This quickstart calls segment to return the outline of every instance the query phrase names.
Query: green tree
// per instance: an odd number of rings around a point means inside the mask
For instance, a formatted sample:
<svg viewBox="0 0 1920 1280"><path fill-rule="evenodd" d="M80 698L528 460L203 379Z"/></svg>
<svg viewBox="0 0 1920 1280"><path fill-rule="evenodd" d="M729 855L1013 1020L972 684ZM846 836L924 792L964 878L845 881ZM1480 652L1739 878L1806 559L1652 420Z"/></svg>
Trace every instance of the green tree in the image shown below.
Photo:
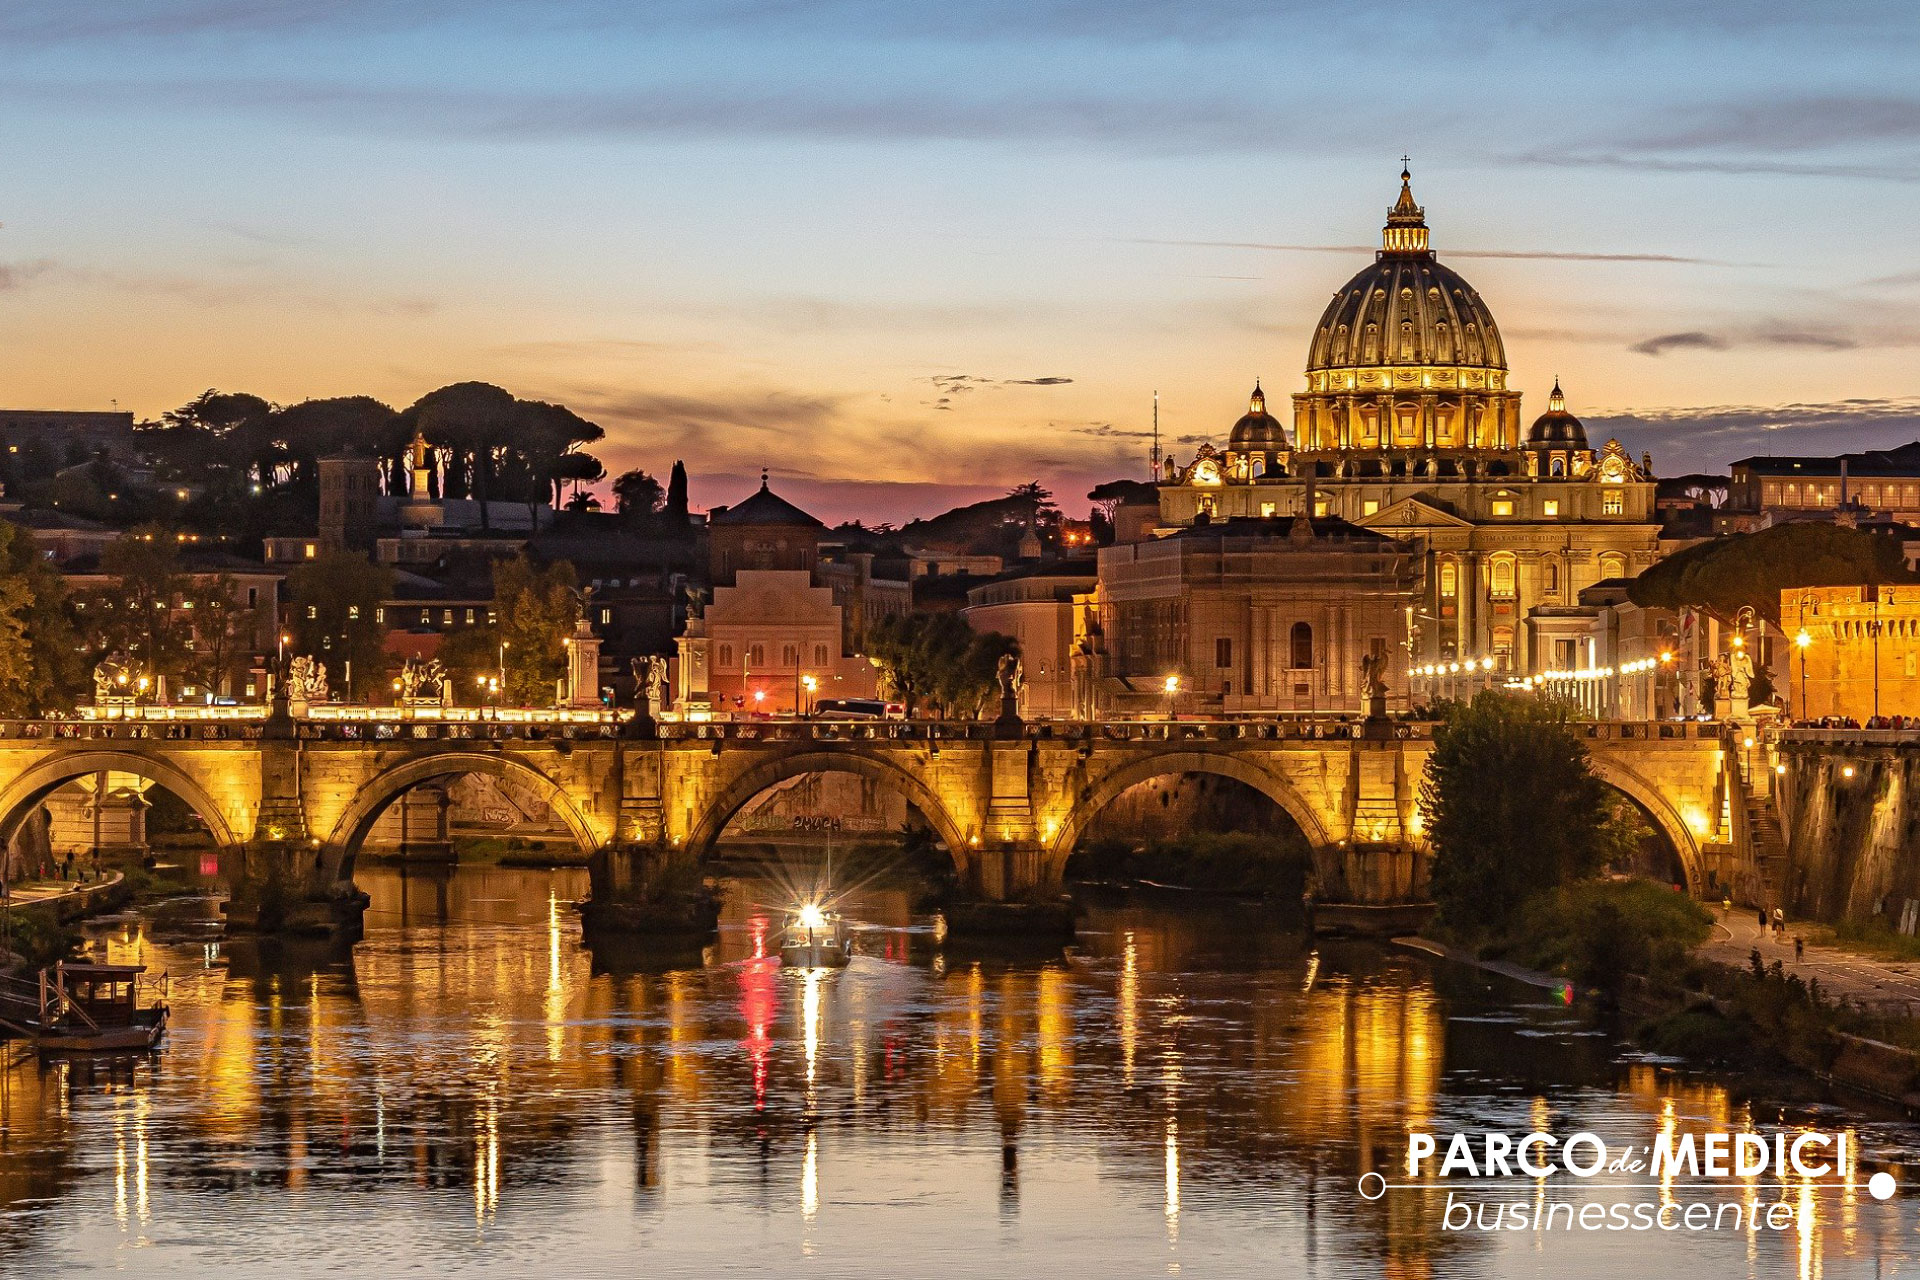
<svg viewBox="0 0 1920 1280"><path fill-rule="evenodd" d="M302 654L317 658L327 665L329 686L362 699L385 686L394 662L386 646L387 627L381 617L382 606L392 597L394 582L393 570L349 551L329 550L296 566L287 576L293 650L287 657Z"/></svg>
<svg viewBox="0 0 1920 1280"><path fill-rule="evenodd" d="M118 650L126 655L135 667L155 681L177 687L193 659L192 628L174 615L194 592L194 583L180 565L177 535L161 526L150 525L137 528L102 551L99 569L114 580L111 585L93 591L75 601L89 648L98 656Z"/></svg>
<svg viewBox="0 0 1920 1280"><path fill-rule="evenodd" d="M5 553L6 572L0 574L0 704L10 716L26 705L31 695L34 679L33 647L29 637L28 618L34 603L34 593L29 578L17 568L17 558L13 551L15 545L28 542L22 531L10 524L0 523L0 550Z"/></svg>
<svg viewBox="0 0 1920 1280"><path fill-rule="evenodd" d="M1617 847L1614 809L1608 788L1590 770L1585 744L1573 731L1566 706L1488 690L1464 704L1455 704L1437 731L1421 786L1421 804L1434 853L1430 881L1443 925L1464 936L1497 934L1511 927L1522 907L1540 894L1593 874Z"/></svg>
<svg viewBox="0 0 1920 1280"><path fill-rule="evenodd" d="M910 719L928 711L954 717L979 716L996 690L999 658L1018 649L1015 640L997 633L975 633L958 615L950 613L915 613L885 619L875 627L868 641L868 653L879 665L887 694L903 702Z"/></svg>
<svg viewBox="0 0 1920 1280"><path fill-rule="evenodd" d="M492 629L494 645L504 644L505 687L502 700L520 706L553 706L557 683L566 669L566 640L573 632L579 608L574 592L576 579L572 566L563 560L538 569L524 554L494 562L493 576L496 624Z"/></svg>
<svg viewBox="0 0 1920 1280"><path fill-rule="evenodd" d="M184 618L176 614L177 621L190 620L192 635L189 651L183 665L183 676L215 695L232 695L253 653L257 627L258 609L238 603L239 588L231 575L189 578L183 593Z"/></svg>
<svg viewBox="0 0 1920 1280"><path fill-rule="evenodd" d="M0 689L0 712L9 715L39 716L53 711L70 712L88 688L88 675L70 613L70 602L64 578L39 552L28 532L0 521L0 594L10 596L24 588L25 601L2 609L9 628L17 625L29 649L28 679L20 686L8 678Z"/></svg>
<svg viewBox="0 0 1920 1280"><path fill-rule="evenodd" d="M1628 584L1629 598L1641 607L1700 608L1728 623L1746 606L1777 627L1781 624L1781 591L1800 587L1913 582L1916 577L1905 569L1901 542L1892 536L1825 523L1789 523L1752 533L1717 539L1690 547L1652 566Z"/></svg>
<svg viewBox="0 0 1920 1280"><path fill-rule="evenodd" d="M621 515L639 519L649 518L660 510L664 501L664 493L658 480L644 470L634 469L621 474L613 483L613 491L616 501L616 511Z"/></svg>

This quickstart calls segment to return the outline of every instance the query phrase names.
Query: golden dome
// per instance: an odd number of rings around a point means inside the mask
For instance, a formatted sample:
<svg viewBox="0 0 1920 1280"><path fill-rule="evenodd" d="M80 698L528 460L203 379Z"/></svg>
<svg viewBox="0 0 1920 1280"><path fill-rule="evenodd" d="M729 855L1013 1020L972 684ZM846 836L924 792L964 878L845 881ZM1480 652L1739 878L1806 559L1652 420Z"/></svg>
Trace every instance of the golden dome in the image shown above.
<svg viewBox="0 0 1920 1280"><path fill-rule="evenodd" d="M1436 260L1429 246L1424 210L1412 200L1409 172L1403 168L1401 195L1389 214L1376 260L1357 274L1335 294L1316 327L1309 354L1307 373L1338 371L1408 367L1506 371L1503 343L1489 308L1469 283Z"/></svg>
<svg viewBox="0 0 1920 1280"><path fill-rule="evenodd" d="M1557 378L1548 400L1547 411L1536 419L1529 431L1526 444L1530 448L1559 448L1583 451L1589 448L1584 428L1579 419L1567 410L1564 396Z"/></svg>
<svg viewBox="0 0 1920 1280"><path fill-rule="evenodd" d="M1257 381L1250 399L1249 411L1234 424L1230 434L1229 449L1237 453L1256 453L1288 450L1288 439L1283 425L1268 412L1263 391Z"/></svg>

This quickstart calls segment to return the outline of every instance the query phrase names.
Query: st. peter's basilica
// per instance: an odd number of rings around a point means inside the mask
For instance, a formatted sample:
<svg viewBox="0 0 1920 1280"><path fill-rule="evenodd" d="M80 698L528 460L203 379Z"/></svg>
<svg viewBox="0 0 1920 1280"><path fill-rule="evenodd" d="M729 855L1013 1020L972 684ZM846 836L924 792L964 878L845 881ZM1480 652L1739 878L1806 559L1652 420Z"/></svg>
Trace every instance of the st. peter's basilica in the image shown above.
<svg viewBox="0 0 1920 1280"><path fill-rule="evenodd" d="M1495 670L1525 674L1551 664L1528 635L1530 609L1573 604L1583 587L1638 574L1659 556L1651 460L1634 461L1615 439L1595 451L1556 382L1543 413L1524 426L1520 392L1509 385L1505 347L1490 307L1467 281L1437 259L1405 169L1399 198L1390 211L1376 258L1334 292L1307 344L1304 390L1294 393L1291 431L1271 413L1259 385L1221 450L1207 444L1183 464L1165 460L1159 490L1160 533L1237 530L1257 540L1259 528L1354 537L1364 530L1401 544L1411 556L1413 601L1396 627L1373 621L1361 646L1394 651L1395 665L1493 660ZM1243 695L1262 682L1242 676Z"/></svg>

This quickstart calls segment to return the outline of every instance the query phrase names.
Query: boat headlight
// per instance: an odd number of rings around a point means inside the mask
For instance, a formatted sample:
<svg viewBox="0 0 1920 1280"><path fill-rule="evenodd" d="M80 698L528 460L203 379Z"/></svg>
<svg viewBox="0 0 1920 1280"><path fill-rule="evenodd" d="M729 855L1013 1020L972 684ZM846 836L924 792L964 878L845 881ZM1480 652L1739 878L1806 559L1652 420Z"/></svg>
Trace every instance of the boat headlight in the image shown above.
<svg viewBox="0 0 1920 1280"><path fill-rule="evenodd" d="M812 931L816 931L824 929L826 925L826 916L820 905L813 903L808 903L801 906L797 915L797 921L802 927Z"/></svg>

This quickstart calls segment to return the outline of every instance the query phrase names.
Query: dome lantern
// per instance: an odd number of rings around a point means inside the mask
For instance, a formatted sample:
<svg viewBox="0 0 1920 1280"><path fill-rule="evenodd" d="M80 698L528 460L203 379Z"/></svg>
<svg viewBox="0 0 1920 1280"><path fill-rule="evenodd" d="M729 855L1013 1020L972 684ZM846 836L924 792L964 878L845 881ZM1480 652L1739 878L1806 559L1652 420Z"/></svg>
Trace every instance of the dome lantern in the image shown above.
<svg viewBox="0 0 1920 1280"><path fill-rule="evenodd" d="M1424 220L1424 209L1415 203L1410 191L1410 171L1403 157L1402 186L1398 199L1390 211L1383 233L1383 252L1395 254L1429 254L1429 230Z"/></svg>

